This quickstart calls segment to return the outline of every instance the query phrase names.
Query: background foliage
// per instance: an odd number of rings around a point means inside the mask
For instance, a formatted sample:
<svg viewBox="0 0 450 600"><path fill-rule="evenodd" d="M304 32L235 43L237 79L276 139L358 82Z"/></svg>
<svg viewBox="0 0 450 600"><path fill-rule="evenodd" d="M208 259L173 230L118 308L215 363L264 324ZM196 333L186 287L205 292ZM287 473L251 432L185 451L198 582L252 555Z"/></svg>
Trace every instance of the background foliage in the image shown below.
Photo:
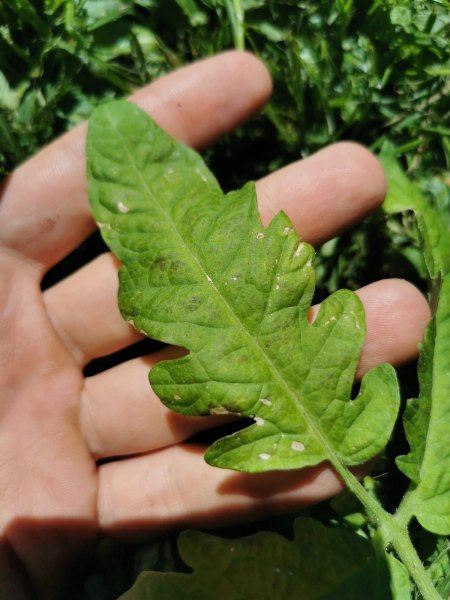
<svg viewBox="0 0 450 600"><path fill-rule="evenodd" d="M221 0L21 0L0 3L1 165L4 172L56 135L87 117L99 100L124 93L182 64L233 46L249 48L268 63L275 80L274 99L259 122L258 139L248 135L254 143L264 141L265 154L260 151L255 171L264 171L300 154L305 155L336 139L351 138L376 147L388 135L398 146L411 168L439 172L450 165L450 130L445 125L449 115L448 95L450 91L449 4L446 0L376 0L371 3L351 0L322 0L318 2L243 0L236 2ZM243 169L248 178L248 164Z"/></svg>
<svg viewBox="0 0 450 600"><path fill-rule="evenodd" d="M3 0L0 4L0 173L4 174L52 138L88 117L98 102L125 93L185 63L233 47L246 47L263 58L271 70L275 84L274 98L261 116L234 134L228 136L208 152L211 166L225 188L233 187L339 139L352 139L377 149L386 137L395 143L410 172L419 177L445 209L450 202L447 184L450 161L449 95L450 89L449 0L321 0L317 2L286 0ZM323 294L343 285L353 287L382 275L408 275L416 282L421 257L405 233L405 225L391 220L389 239L393 234L403 253L394 252L376 221L329 244L321 252L320 278Z"/></svg>
<svg viewBox="0 0 450 600"><path fill-rule="evenodd" d="M99 101L122 95L176 67L231 47L245 47L265 59L274 79L274 97L262 114L206 152L208 163L227 190L340 139L353 139L378 150L386 138L395 144L405 167L440 211L443 219L450 223L450 101L450 2L446 0L278 0L0 0L0 172L3 176L53 138L88 117ZM387 219L378 214L364 224L327 243L318 253L319 298L338 287L354 288L384 276L403 276L423 287L423 268L415 227L409 217ZM87 587L92 598L109 598L126 589L142 566L172 570L177 559L169 538L133 552L106 539L101 543ZM78 251L78 260L86 260L98 248L93 240ZM66 261L54 277L64 276L73 265ZM415 387L409 370L405 376L404 387ZM440 553L439 571L449 570ZM282 522L272 521L270 526L281 529ZM397 493L392 488L382 493Z"/></svg>

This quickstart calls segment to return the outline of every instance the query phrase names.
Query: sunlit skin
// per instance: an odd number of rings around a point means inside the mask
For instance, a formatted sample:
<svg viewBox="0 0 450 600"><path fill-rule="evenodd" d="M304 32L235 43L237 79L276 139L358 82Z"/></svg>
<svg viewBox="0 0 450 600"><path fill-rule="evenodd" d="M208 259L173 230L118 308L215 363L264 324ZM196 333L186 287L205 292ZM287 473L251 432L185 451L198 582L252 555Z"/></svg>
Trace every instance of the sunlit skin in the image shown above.
<svg viewBox="0 0 450 600"><path fill-rule="evenodd" d="M115 535L127 540L146 539L172 529L228 524L302 507L333 495L342 487L338 477L326 464L310 469L253 476L209 467L202 459L203 447L185 442L195 433L221 424L221 417L188 418L168 412L148 386L148 366L179 351L171 348L129 361L84 380L83 367L93 359L134 343L141 338L120 316L116 303L118 261L106 253L42 294L39 285L46 272L82 242L95 228L87 202L84 147L86 129L83 125L59 139L16 170L3 184L0 206L0 531L0 598L59 598L69 570L92 549L100 532ZM289 215L301 237L318 245L378 209L387 188L381 166L367 150L353 143L339 143L257 181L258 202L265 226L281 208ZM204 147L254 114L270 98L271 82L266 68L250 54L230 52L178 70L135 93L132 98L174 137L196 148ZM367 336L357 375L384 361L399 365L415 357L430 312L424 298L411 284L400 280L378 281L358 291L366 310ZM97 464L98 458L125 457L121 460Z"/></svg>

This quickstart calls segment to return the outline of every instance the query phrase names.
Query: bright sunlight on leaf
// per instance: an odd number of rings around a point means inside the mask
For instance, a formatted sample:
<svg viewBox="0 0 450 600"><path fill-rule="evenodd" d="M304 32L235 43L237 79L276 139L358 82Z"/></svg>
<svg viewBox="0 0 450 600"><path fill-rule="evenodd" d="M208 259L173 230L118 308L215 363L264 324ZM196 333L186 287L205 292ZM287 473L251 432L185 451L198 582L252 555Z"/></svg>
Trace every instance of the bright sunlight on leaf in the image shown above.
<svg viewBox="0 0 450 600"><path fill-rule="evenodd" d="M349 398L365 332L363 308L356 294L341 289L324 301L313 325L307 319L315 283L312 248L300 240L286 215L279 212L267 229L262 226L257 209L255 188L252 182L239 191L224 195L199 156L167 136L145 113L130 103L120 101L102 106L91 119L88 138L90 196L94 213L106 242L122 262L119 303L124 317L151 338L188 348L188 356L159 364L151 370L150 383L167 407L187 415L229 413L252 417L254 424L211 445L205 459L216 466L251 472L312 466L328 459L334 464L357 465L377 455L389 439L398 410L398 389L394 369L386 364L371 370L363 379L357 399Z"/></svg>

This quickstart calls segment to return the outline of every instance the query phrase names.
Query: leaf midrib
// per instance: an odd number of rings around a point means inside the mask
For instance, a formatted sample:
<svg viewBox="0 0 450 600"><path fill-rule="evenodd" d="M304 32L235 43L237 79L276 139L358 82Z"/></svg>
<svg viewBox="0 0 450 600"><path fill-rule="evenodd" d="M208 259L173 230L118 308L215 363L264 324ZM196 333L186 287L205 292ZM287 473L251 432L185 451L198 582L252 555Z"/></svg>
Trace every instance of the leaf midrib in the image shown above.
<svg viewBox="0 0 450 600"><path fill-rule="evenodd" d="M160 202L137 167L132 154L120 129L115 127L114 122L111 121L113 129L117 131L118 135L121 140L131 164L137 176L141 181L144 188L162 213L166 216L168 222L188 254L192 257L199 270L204 276L237 325L237 328L242 330L250 341L250 345L255 345L264 362L268 365L275 381L279 380L286 393L322 446L328 456L330 462L341 470L346 468L333 448L328 442L326 438L323 434L315 419L298 400L297 395L291 388L289 383L277 369L270 356L266 354L258 339L253 335L237 316L232 306L221 293L197 257L186 243L179 230L175 221L172 219L170 214Z"/></svg>

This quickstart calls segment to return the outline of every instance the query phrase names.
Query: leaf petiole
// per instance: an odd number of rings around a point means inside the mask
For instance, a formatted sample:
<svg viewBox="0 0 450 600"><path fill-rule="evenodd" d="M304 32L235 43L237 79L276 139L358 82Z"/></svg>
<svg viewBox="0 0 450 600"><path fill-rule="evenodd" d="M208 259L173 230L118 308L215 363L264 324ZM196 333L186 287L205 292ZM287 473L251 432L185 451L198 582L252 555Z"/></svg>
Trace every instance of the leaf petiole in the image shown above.
<svg viewBox="0 0 450 600"><path fill-rule="evenodd" d="M365 508L370 519L377 527L381 535L385 549L393 548L407 569L411 578L417 586L425 600L442 600L432 583L412 543L406 526L398 514L393 515L384 510L374 497L368 493L355 476L338 462L332 464L347 487L358 499ZM404 510L404 516L408 515L407 504L405 499Z"/></svg>

